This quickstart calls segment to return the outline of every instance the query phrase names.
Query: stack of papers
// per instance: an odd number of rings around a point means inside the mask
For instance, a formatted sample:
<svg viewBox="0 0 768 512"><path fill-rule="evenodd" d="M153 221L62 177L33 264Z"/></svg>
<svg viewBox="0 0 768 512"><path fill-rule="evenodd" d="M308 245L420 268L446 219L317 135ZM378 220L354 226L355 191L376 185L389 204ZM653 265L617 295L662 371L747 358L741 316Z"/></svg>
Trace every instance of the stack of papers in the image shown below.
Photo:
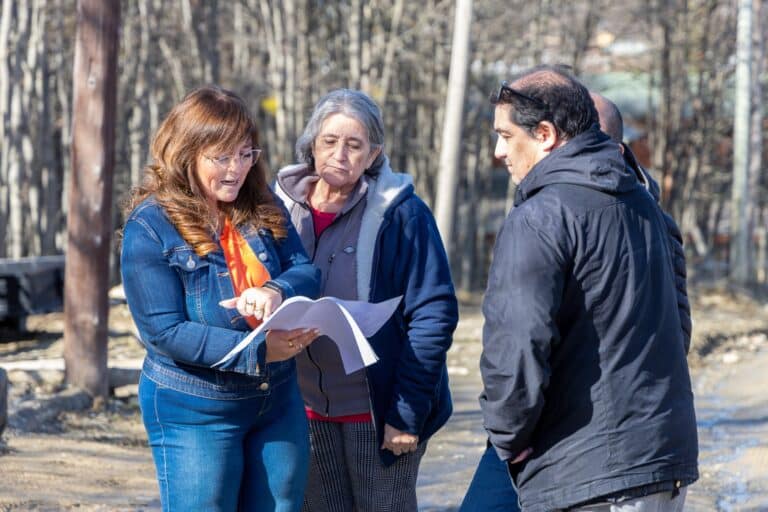
<svg viewBox="0 0 768 512"><path fill-rule="evenodd" d="M247 347L258 334L271 329L284 330L303 328L314 328L319 330L320 334L330 337L338 347L346 374L351 373L376 362L378 358L366 338L374 335L393 314L401 300L402 295L376 304L359 301L347 301L332 297L325 297L315 300L300 296L286 299L258 328L254 330L223 358L213 366L221 366Z"/></svg>

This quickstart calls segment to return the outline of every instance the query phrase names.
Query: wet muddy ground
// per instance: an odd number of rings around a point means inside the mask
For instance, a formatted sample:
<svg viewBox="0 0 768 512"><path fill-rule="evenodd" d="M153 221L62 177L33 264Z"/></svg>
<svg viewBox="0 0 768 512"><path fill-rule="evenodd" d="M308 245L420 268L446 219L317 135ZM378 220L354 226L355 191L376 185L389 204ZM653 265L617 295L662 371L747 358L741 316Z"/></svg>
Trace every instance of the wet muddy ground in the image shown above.
<svg viewBox="0 0 768 512"><path fill-rule="evenodd" d="M159 509L154 470L139 417L134 384L117 387L115 396L98 411L82 410L81 397L75 390L60 390L61 370L56 368L62 353L60 314L29 319L34 335L22 340L0 342L0 366L19 368L37 360L39 369L11 369L8 373L11 382L10 423L0 442L0 511L34 510L39 511L154 511ZM695 309L696 337L690 358L699 425L701 479L689 489L686 511L768 511L768 340L768 309L760 302L711 291L702 292ZM456 411L446 427L431 440L417 484L421 511L456 511L486 443L477 399L481 386L478 368L482 319L476 306L464 308L454 346L449 353L449 367ZM142 351L134 337L125 305L111 308L110 366L136 367Z"/></svg>
<svg viewBox="0 0 768 512"><path fill-rule="evenodd" d="M768 342L765 335L751 335L750 342L742 343L742 349L718 350L692 368L700 447L700 480L689 488L685 510L695 512L728 511L768 511ZM452 388L457 409L447 426L433 438L423 463L419 481L420 510L435 512L444 512L456 510L471 479L475 466L485 447L485 436L481 426L481 416L477 398L482 386L478 372L468 362L478 360L480 348L467 338L452 350Z"/></svg>

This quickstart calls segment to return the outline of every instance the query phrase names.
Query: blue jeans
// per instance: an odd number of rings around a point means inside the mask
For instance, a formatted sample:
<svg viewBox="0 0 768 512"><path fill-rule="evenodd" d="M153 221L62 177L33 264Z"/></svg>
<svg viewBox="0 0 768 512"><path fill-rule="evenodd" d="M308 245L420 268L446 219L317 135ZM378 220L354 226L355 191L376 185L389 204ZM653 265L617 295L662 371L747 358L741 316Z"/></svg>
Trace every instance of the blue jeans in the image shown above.
<svg viewBox="0 0 768 512"><path fill-rule="evenodd" d="M303 404L295 378L288 379L262 396L236 400L217 400L184 393L159 385L142 374L139 389L139 401L157 472L163 511L209 511L213 512L256 511L300 511L308 470L309 451L308 430Z"/></svg>
<svg viewBox="0 0 768 512"><path fill-rule="evenodd" d="M519 512L518 495L513 485L505 462L501 461L493 448L489 443L486 450L482 456L460 508L458 512Z"/></svg>

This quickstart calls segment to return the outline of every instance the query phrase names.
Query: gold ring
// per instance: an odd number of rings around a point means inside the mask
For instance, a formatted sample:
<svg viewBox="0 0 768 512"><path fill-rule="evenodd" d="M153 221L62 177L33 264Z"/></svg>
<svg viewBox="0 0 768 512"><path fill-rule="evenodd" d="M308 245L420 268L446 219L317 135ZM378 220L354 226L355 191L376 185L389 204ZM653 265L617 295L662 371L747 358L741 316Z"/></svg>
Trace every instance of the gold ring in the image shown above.
<svg viewBox="0 0 768 512"><path fill-rule="evenodd" d="M290 348L294 348L295 346L295 345L292 341L288 341L288 347Z"/></svg>

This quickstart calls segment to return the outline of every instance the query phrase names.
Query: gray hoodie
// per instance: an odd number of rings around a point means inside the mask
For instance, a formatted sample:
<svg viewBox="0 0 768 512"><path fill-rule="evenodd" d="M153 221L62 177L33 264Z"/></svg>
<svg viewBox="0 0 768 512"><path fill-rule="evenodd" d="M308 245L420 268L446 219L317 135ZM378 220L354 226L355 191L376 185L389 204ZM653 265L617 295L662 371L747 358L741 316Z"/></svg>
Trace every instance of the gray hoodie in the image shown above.
<svg viewBox="0 0 768 512"><path fill-rule="evenodd" d="M316 240L314 232L314 224L307 198L311 185L319 179L316 173L305 164L284 167L278 174L276 191L288 208L292 222L298 231L305 249L314 263L322 272L321 295L350 300L369 300L366 291L371 270L366 254L370 252L366 242L372 230L370 226L361 234L361 227L365 218L370 220L370 211L366 212L369 189L376 189L376 176L363 175L344 206L328 228ZM296 357L300 386L305 403L313 411L328 416L339 416L364 413L370 410L369 393L364 369L347 375L344 370L337 346L330 338L323 336ZM378 172L394 176L386 162Z"/></svg>

